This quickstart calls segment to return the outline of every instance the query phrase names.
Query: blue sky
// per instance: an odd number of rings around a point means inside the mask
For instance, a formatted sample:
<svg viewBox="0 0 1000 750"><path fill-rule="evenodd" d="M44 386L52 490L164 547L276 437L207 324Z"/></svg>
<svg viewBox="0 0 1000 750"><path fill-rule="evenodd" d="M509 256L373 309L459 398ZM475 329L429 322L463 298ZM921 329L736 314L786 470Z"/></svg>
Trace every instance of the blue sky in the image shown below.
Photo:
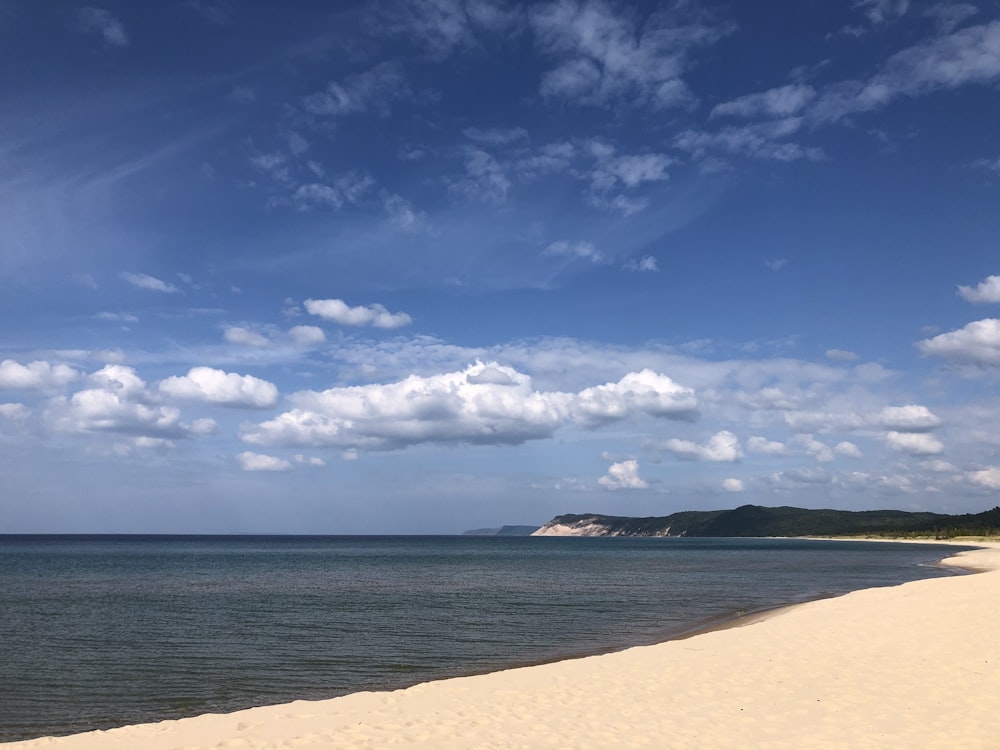
<svg viewBox="0 0 1000 750"><path fill-rule="evenodd" d="M500 2L447 0L359 3L180 0L154 3L0 0L0 530L8 532L450 532L505 523L541 523L558 513L591 511L633 516L757 504L977 512L996 505L1000 481L1000 136L1000 4L882 0L733 3Z"/></svg>

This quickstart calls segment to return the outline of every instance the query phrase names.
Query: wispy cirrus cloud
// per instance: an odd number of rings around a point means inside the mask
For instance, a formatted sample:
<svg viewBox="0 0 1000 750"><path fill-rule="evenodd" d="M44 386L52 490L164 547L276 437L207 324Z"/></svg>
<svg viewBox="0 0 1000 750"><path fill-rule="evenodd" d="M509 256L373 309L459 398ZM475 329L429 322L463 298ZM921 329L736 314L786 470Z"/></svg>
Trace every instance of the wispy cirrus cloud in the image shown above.
<svg viewBox="0 0 1000 750"><path fill-rule="evenodd" d="M920 97L939 90L952 89L971 84L988 85L1000 80L1000 20L964 28L911 46L891 56L878 72L866 80L845 81L826 88L809 109L808 116L815 122L837 122L849 116L878 109L901 97Z"/></svg>
<svg viewBox="0 0 1000 750"><path fill-rule="evenodd" d="M171 294L181 291L176 286L160 279L144 273L122 272L118 276L135 288Z"/></svg>
<svg viewBox="0 0 1000 750"><path fill-rule="evenodd" d="M98 33L110 47L123 47L129 45L129 39L123 24L116 16L107 10L89 6L78 9L77 20L81 31L89 33Z"/></svg>
<svg viewBox="0 0 1000 750"><path fill-rule="evenodd" d="M641 21L632 14L623 12L600 0L582 2L560 0L531 8L528 16L538 47L555 65L542 75L540 91L544 98L601 107L619 104L664 109L687 106L694 101L694 95L683 78L689 55L696 48L711 45L732 31L731 25L713 22L704 12L678 6L670 13L654 13Z"/></svg>

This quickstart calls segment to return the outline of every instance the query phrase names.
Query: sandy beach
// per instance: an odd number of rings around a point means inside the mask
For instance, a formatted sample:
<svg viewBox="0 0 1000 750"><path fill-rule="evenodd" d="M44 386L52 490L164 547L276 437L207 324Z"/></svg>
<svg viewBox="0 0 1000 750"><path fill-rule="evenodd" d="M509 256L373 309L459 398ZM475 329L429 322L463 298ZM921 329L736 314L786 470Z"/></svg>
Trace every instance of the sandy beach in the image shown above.
<svg viewBox="0 0 1000 750"><path fill-rule="evenodd" d="M978 574L924 580L893 587L866 590L787 608L746 624L665 643L605 655L424 684L395 692L361 693L324 701L294 703L63 737L0 744L4 748L56 748L60 750L154 750L319 748L595 748L867 748L995 750L1000 744L1000 544L984 544L982 549L960 553L943 563L975 570Z"/></svg>

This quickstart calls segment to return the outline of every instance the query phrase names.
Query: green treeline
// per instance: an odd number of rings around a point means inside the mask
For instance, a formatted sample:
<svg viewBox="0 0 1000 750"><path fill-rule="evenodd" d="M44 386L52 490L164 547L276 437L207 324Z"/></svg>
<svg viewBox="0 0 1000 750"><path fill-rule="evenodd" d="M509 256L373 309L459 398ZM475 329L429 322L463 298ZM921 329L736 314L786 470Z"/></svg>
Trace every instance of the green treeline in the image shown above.
<svg viewBox="0 0 1000 750"><path fill-rule="evenodd" d="M746 505L732 510L679 512L667 516L638 518L592 514L556 516L549 524L580 525L590 523L605 526L608 535L637 536L755 537L762 536L876 536L949 538L959 536L1000 536L1000 506L981 513L958 515L890 510L868 511L812 510L785 506L772 508L752 505Z"/></svg>

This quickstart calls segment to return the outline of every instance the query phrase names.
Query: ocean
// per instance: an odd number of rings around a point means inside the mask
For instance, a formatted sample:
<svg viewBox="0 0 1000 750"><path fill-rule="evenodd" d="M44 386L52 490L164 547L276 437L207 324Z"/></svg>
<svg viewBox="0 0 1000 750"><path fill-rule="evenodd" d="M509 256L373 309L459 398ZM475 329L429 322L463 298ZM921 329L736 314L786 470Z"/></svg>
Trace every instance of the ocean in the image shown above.
<svg viewBox="0 0 1000 750"><path fill-rule="evenodd" d="M950 546L772 539L412 537L202 537L0 536L0 742L69 733L305 699L323 699L358 691L395 689L430 680L557 660L657 642L753 612L857 589L954 574L933 564L956 550Z"/></svg>

